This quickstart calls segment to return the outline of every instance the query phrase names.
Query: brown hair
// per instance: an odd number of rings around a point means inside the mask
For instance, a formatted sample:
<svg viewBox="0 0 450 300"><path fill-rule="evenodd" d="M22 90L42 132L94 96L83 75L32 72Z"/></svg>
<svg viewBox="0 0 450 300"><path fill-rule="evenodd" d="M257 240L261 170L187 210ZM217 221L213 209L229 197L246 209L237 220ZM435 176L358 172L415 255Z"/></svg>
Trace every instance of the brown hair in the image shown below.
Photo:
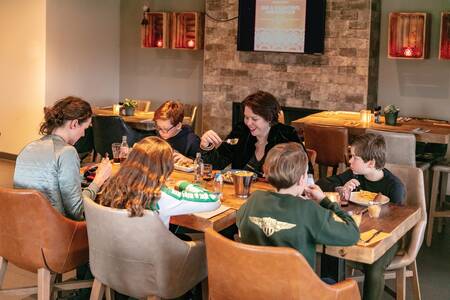
<svg viewBox="0 0 450 300"><path fill-rule="evenodd" d="M137 216L143 216L144 209L154 209L161 194L161 187L173 171L173 166L172 149L168 143L161 138L152 136L144 139L135 145L128 157L122 164L119 172L106 183L103 194L100 198L100 204L106 206L128 210L130 217Z"/></svg>
<svg viewBox="0 0 450 300"><path fill-rule="evenodd" d="M375 162L375 166L377 169L381 169L385 166L386 160L386 145L384 137L380 135L372 133L365 133L367 134L360 135L356 137L351 144L354 149L355 155L356 155L362 158L365 163L373 159Z"/></svg>
<svg viewBox="0 0 450 300"><path fill-rule="evenodd" d="M263 91L259 91L255 93L248 96L243 100L242 105L242 109L245 110L245 107L249 107L254 113L260 116L265 120L271 124L274 124L278 122L278 115L281 109L279 104L275 97L271 94L267 92Z"/></svg>
<svg viewBox="0 0 450 300"><path fill-rule="evenodd" d="M182 122L184 117L184 107L182 103L178 101L174 100L169 100L165 102L155 111L154 117L154 121L159 120L157 119L166 120L170 120L171 124L174 125L178 124Z"/></svg>
<svg viewBox="0 0 450 300"><path fill-rule="evenodd" d="M275 145L268 153L263 168L267 181L278 190L291 187L300 180L301 176L305 174L308 166L308 158L303 148L300 144L292 142Z"/></svg>
<svg viewBox="0 0 450 300"><path fill-rule="evenodd" d="M39 133L45 135L51 134L53 130L63 125L65 121L76 120L81 124L87 120L92 116L92 111L91 107L89 103L77 97L70 96L59 100L51 107L44 107L44 122L41 123Z"/></svg>

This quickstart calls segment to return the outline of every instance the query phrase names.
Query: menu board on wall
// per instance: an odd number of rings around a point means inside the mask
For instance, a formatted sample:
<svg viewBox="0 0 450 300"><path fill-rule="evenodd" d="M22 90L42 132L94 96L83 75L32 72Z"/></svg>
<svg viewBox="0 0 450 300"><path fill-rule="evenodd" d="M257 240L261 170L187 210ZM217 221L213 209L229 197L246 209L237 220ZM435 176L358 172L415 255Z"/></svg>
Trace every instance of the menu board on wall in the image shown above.
<svg viewBox="0 0 450 300"><path fill-rule="evenodd" d="M305 42L306 3L306 0L256 0L255 13L255 24L254 47L254 51L267 51L290 52L295 52L300 53L304 52Z"/></svg>

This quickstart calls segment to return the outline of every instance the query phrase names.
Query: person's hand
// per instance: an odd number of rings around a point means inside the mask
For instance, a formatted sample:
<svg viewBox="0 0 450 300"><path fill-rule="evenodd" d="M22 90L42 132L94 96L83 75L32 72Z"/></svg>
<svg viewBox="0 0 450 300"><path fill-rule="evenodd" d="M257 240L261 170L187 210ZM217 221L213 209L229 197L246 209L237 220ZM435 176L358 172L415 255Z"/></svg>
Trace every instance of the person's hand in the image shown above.
<svg viewBox="0 0 450 300"><path fill-rule="evenodd" d="M106 180L111 176L112 170L112 165L109 159L105 158L98 164L98 168L96 172L96 175L93 181L98 187L101 187Z"/></svg>
<svg viewBox="0 0 450 300"><path fill-rule="evenodd" d="M209 130L203 134L201 138L201 140L200 147L203 149L207 149L211 148L211 144L214 147L218 147L222 142L222 140L218 134L212 130Z"/></svg>
<svg viewBox="0 0 450 300"><path fill-rule="evenodd" d="M318 203L323 200L326 196L319 186L314 184L306 187L305 188L305 193L306 197Z"/></svg>
<svg viewBox="0 0 450 300"><path fill-rule="evenodd" d="M173 155L174 164L175 163L181 164L186 163L193 163L193 160L185 156L178 152L174 152Z"/></svg>
<svg viewBox="0 0 450 300"><path fill-rule="evenodd" d="M352 191L360 185L360 182L356 179L352 179L350 180L344 184L344 188L345 188L351 192Z"/></svg>

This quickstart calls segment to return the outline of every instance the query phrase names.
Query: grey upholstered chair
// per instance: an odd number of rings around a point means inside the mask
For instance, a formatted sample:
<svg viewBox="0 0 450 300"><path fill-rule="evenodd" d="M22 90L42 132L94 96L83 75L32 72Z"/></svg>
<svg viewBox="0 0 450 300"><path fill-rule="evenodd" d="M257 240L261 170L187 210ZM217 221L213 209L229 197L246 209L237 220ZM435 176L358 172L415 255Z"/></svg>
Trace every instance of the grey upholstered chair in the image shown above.
<svg viewBox="0 0 450 300"><path fill-rule="evenodd" d="M135 298L143 298L147 297L171 299L181 296L207 277L205 246L203 241L187 242L181 240L171 233L163 224L157 215L150 211L146 211L143 217L129 217L127 210L109 208L97 204L88 198L84 198L84 202L89 242L89 256L91 270L95 278L91 296L91 299L102 299L106 287Z"/></svg>
<svg viewBox="0 0 450 300"><path fill-rule="evenodd" d="M404 242L404 246L400 249L387 269L385 275L385 279L396 279L396 299L405 299L406 291L406 277L412 277L412 286L415 299L420 299L420 290L417 267L416 260L417 255L422 245L424 238L427 220L425 196L422 170L416 167L392 164L387 164L386 167L403 182L406 188L406 205L418 207L422 210L420 220L410 231L405 237Z"/></svg>

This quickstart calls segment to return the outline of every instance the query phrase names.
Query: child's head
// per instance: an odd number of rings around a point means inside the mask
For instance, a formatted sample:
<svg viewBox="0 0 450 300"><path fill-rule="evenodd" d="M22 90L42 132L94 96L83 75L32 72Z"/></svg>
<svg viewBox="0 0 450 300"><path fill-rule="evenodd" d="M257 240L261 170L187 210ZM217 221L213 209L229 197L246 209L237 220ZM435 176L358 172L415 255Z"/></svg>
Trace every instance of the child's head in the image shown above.
<svg viewBox="0 0 450 300"><path fill-rule="evenodd" d="M182 122L184 117L184 109L183 104L178 101L172 100L168 100L161 105L155 112L154 116L154 120L156 124L156 128L159 134L162 138L166 140L176 135L180 132L182 126Z"/></svg>
<svg viewBox="0 0 450 300"><path fill-rule="evenodd" d="M119 172L106 183L100 201L102 205L118 208L128 209L131 216L142 216L145 208L155 207L156 203L160 196L160 190L162 186L173 171L173 166L172 149L167 142L157 137L147 137L135 145L128 157L121 165Z"/></svg>
<svg viewBox="0 0 450 300"><path fill-rule="evenodd" d="M268 153L263 167L265 176L269 183L274 186L277 190L289 188L295 185L299 185L299 194L302 193L306 183L308 164L308 158L303 148L300 144L292 142L275 145Z"/></svg>
<svg viewBox="0 0 450 300"><path fill-rule="evenodd" d="M354 173L364 175L375 169L381 169L384 167L386 160L386 146L385 141L383 136L376 134L371 133L368 133L355 137L351 145L351 150L350 167Z"/></svg>

